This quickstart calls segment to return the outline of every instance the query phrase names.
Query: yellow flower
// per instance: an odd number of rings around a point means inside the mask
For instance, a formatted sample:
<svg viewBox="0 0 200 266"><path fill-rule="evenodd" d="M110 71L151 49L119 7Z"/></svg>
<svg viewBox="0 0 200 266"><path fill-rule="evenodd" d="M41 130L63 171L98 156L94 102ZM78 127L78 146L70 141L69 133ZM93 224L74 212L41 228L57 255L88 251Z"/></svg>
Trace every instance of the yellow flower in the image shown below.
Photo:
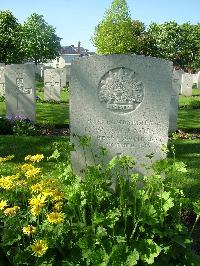
<svg viewBox="0 0 200 266"><path fill-rule="evenodd" d="M35 227L31 225L27 225L27 226L22 228L23 233L29 236L34 234L36 231L36 227Z"/></svg>
<svg viewBox="0 0 200 266"><path fill-rule="evenodd" d="M27 182L23 180L18 181L16 183L16 187L22 187L23 188L27 186Z"/></svg>
<svg viewBox="0 0 200 266"><path fill-rule="evenodd" d="M12 216L16 214L16 212L21 208L17 206L13 206L15 207L6 208L4 211L4 214L7 216Z"/></svg>
<svg viewBox="0 0 200 266"><path fill-rule="evenodd" d="M44 240L36 240L32 246L31 244L31 248L35 256L39 257L43 256L46 252L48 248L47 242Z"/></svg>
<svg viewBox="0 0 200 266"><path fill-rule="evenodd" d="M56 211L60 211L62 209L63 203L61 202L56 202L53 207L53 210Z"/></svg>
<svg viewBox="0 0 200 266"><path fill-rule="evenodd" d="M7 205L7 201L5 200L1 200L0 203L0 210L3 210Z"/></svg>
<svg viewBox="0 0 200 266"><path fill-rule="evenodd" d="M43 188L41 184L42 183L37 183L33 185L32 184L31 188L30 188L32 193L36 192L35 193L41 192Z"/></svg>
<svg viewBox="0 0 200 266"><path fill-rule="evenodd" d="M42 210L42 209L45 205L45 200L46 198L40 194L41 195L39 195L36 197L34 197L29 200L29 204L31 208L31 213L35 216L39 214Z"/></svg>
<svg viewBox="0 0 200 266"><path fill-rule="evenodd" d="M17 173L16 175L7 176L0 178L0 187L7 190L14 189L12 188L16 187L16 179L17 179L21 176Z"/></svg>
<svg viewBox="0 0 200 266"><path fill-rule="evenodd" d="M31 164L25 163L24 165L23 163L20 167L20 169L24 172L28 171L28 170L32 169L33 166Z"/></svg>
<svg viewBox="0 0 200 266"><path fill-rule="evenodd" d="M34 162L39 162L44 158L43 154L37 154L32 156L30 155L29 155L25 157L25 161L27 161L27 160L36 163Z"/></svg>
<svg viewBox="0 0 200 266"><path fill-rule="evenodd" d="M14 155L10 155L6 157L0 157L0 163L4 163L2 162L8 161L14 158Z"/></svg>
<svg viewBox="0 0 200 266"><path fill-rule="evenodd" d="M45 189L41 192L43 196L47 198L48 197L52 197L53 195L53 190L51 189Z"/></svg>
<svg viewBox="0 0 200 266"><path fill-rule="evenodd" d="M0 178L0 187L6 190L9 190L14 188L15 186L12 181L14 181L9 177L11 176L8 176Z"/></svg>
<svg viewBox="0 0 200 266"><path fill-rule="evenodd" d="M52 191L52 195L53 201L59 201L63 199L64 195L64 193L56 189L55 189L53 190Z"/></svg>
<svg viewBox="0 0 200 266"><path fill-rule="evenodd" d="M28 178L34 178L41 172L40 168L35 168L37 167L32 166L32 168L25 172L25 176Z"/></svg>
<svg viewBox="0 0 200 266"><path fill-rule="evenodd" d="M64 214L60 212L52 212L48 214L47 215L47 219L50 223L57 224L62 223L64 220Z"/></svg>

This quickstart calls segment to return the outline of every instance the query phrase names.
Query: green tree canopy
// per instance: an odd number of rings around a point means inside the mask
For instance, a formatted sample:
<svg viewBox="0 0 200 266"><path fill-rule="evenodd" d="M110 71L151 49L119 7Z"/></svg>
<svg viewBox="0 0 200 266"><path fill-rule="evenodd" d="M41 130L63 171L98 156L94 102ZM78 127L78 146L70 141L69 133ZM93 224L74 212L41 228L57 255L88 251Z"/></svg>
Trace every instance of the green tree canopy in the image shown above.
<svg viewBox="0 0 200 266"><path fill-rule="evenodd" d="M37 64L41 62L45 62L48 59L53 59L57 56L59 55L60 46L60 42L61 38L60 38L56 35L55 30L52 26L47 24L42 15L39 15L35 13L33 13L27 20L23 25L23 49L25 53L27 61L28 60L34 61L36 65Z"/></svg>
<svg viewBox="0 0 200 266"><path fill-rule="evenodd" d="M17 20L12 13L8 10L4 11L0 11L0 62L2 62L6 64L15 63L20 63L23 59L23 55L24 57L21 47L21 36L22 38L21 26L18 22Z"/></svg>
<svg viewBox="0 0 200 266"><path fill-rule="evenodd" d="M170 21L162 24L152 23L150 24L141 41L142 45L142 54L158 57L167 59L173 61L174 64L179 64L183 69L193 68L194 70L200 68L200 24L193 25L188 22L180 25L174 21Z"/></svg>
<svg viewBox="0 0 200 266"><path fill-rule="evenodd" d="M128 8L126 0L113 0L111 6L105 13L103 20L99 23L95 29L94 35L92 39L94 45L97 49L97 53L102 54L108 54L129 53L137 49L137 39L134 34L133 26L130 14Z"/></svg>

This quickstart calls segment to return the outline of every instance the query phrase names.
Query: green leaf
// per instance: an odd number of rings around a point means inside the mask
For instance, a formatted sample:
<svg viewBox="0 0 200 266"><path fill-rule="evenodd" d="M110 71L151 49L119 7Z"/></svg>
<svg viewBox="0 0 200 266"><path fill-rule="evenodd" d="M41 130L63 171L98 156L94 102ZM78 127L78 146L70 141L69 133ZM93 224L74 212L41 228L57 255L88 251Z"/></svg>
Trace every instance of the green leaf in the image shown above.
<svg viewBox="0 0 200 266"><path fill-rule="evenodd" d="M147 263L148 264L152 264L154 263L154 259L159 255L162 249L162 248L155 243L152 239L147 239L142 242L142 248L141 253L142 253L141 257L140 257L142 261Z"/></svg>
<svg viewBox="0 0 200 266"><path fill-rule="evenodd" d="M126 266L130 266L137 265L137 261L139 260L139 252L135 249L132 251L131 251L127 258L125 265Z"/></svg>

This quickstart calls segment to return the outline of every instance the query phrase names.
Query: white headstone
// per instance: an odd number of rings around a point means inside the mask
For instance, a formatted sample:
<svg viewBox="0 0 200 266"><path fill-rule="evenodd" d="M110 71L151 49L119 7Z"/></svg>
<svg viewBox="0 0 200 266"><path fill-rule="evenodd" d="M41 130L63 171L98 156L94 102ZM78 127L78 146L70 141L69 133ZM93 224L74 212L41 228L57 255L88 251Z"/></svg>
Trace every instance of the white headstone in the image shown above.
<svg viewBox="0 0 200 266"><path fill-rule="evenodd" d="M35 100L36 96L35 75L35 70L33 65L29 64L25 65L21 64L11 65L7 65L5 69L5 91L6 113L6 117L13 117L19 116L27 118L32 121L35 121Z"/></svg>
<svg viewBox="0 0 200 266"><path fill-rule="evenodd" d="M197 84L197 88L199 88L200 90L200 70L198 73Z"/></svg>
<svg viewBox="0 0 200 266"><path fill-rule="evenodd" d="M172 84L172 91L170 107L169 124L169 132L175 132L177 129L177 124L178 110L179 98L179 94L181 86L181 82L179 70L175 70L173 71Z"/></svg>
<svg viewBox="0 0 200 266"><path fill-rule="evenodd" d="M161 59L136 55L115 55L99 56L95 55L88 58L83 58L72 63L71 73L70 96L70 124L71 140L75 145L76 152L72 152L72 162L74 169L78 172L85 166L85 157L88 165L93 163L93 157L99 152L97 147L102 146L108 149L108 160L118 154L125 154L133 156L137 160L136 170L143 173L146 171L140 164L149 163L149 159L145 156L154 153L154 160L163 158L165 155L162 150L162 146L167 144L168 138L169 116L170 103L172 91L172 62ZM93 152L92 154L89 147L85 152L79 144L77 135L80 136L86 135L91 137L91 148Z"/></svg>
<svg viewBox="0 0 200 266"><path fill-rule="evenodd" d="M198 73L194 74L192 74L193 80L193 84L197 84L198 82Z"/></svg>
<svg viewBox="0 0 200 266"><path fill-rule="evenodd" d="M61 84L61 80L59 70L55 69L45 69L44 72L44 98L45 100L49 100L60 101L60 96Z"/></svg>
<svg viewBox="0 0 200 266"><path fill-rule="evenodd" d="M192 92L193 80L192 74L188 73L186 73L182 75L181 93L181 95L186 96L192 96Z"/></svg>
<svg viewBox="0 0 200 266"><path fill-rule="evenodd" d="M1 65L0 66L0 97L3 96L5 96L5 81L4 70L5 66Z"/></svg>
<svg viewBox="0 0 200 266"><path fill-rule="evenodd" d="M71 75L71 64L65 66L66 72L66 83L70 83Z"/></svg>
<svg viewBox="0 0 200 266"><path fill-rule="evenodd" d="M62 68L58 70L60 71L61 84L61 88L65 87L66 85L66 81L67 83L66 78L66 68Z"/></svg>

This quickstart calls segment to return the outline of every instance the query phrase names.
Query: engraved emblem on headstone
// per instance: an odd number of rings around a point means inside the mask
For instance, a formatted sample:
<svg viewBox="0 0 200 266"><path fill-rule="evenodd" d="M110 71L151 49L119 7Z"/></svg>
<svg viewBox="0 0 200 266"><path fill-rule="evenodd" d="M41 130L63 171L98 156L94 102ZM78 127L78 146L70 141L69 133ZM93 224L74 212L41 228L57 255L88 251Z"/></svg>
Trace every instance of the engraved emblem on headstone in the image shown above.
<svg viewBox="0 0 200 266"><path fill-rule="evenodd" d="M130 112L136 109L140 104L143 100L144 96L144 87L143 83L136 78L136 74L131 69L125 68L115 68L106 73L99 82L99 86L98 95L100 102L104 104L106 108L112 111L120 113L125 113Z"/></svg>
<svg viewBox="0 0 200 266"><path fill-rule="evenodd" d="M16 78L16 87L17 93L30 94L32 93L32 89L28 88L26 88L24 87L24 83L23 78Z"/></svg>

